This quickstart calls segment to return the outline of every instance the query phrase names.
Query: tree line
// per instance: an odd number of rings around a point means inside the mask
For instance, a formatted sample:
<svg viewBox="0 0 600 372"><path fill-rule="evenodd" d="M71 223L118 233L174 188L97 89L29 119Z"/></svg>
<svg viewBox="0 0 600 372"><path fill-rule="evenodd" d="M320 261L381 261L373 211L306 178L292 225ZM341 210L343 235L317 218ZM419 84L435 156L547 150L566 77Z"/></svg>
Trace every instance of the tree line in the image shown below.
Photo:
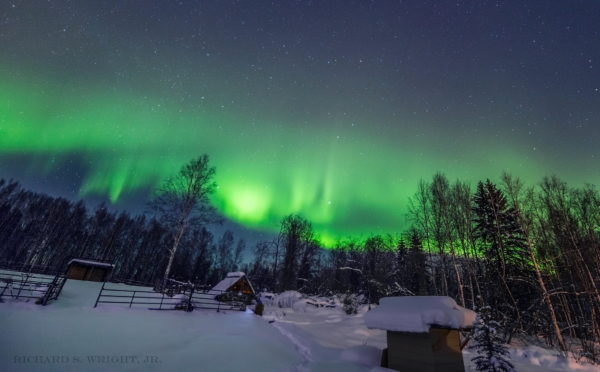
<svg viewBox="0 0 600 372"><path fill-rule="evenodd" d="M282 219L279 232L274 239L256 244L249 261L241 262L246 243L228 231L215 239L208 226L220 219L208 199L215 186L213 180L215 171L205 154L186 164L176 175L163 183L151 204L154 213L149 216L110 212L102 205L90 211L84 204L28 191L15 182L0 180L0 260L23 269L61 270L70 257L85 257L108 260L116 264L113 277L150 284L168 278L202 284L215 283L230 271L242 270L248 273L256 289L276 291L294 290L317 295L340 295L348 302L376 303L380 297L395 295L443 295L453 297L460 305L473 309L489 309L490 317L501 325L506 342L515 335L534 335L564 351L575 350L594 361L599 359L597 346L600 341L600 294L598 289L600 274L600 195L592 184L574 189L556 177L547 177L537 184L526 186L520 179L504 173L499 182L481 181L474 187L463 181L450 182L444 174L437 174L429 181L420 181L409 205L410 229L395 235L373 235L364 240L347 239L339 242L334 249L323 249L309 221L298 215L289 215Z"/></svg>
<svg viewBox="0 0 600 372"><path fill-rule="evenodd" d="M540 337L550 345L564 351L573 351L592 360L599 361L598 344L600 340L600 298L598 289L600 274L600 195L594 186L586 185L580 188L572 188L556 177L547 177L537 184L526 187L520 179L504 173L498 184L488 180L478 182L474 190L468 183L460 181L451 182L442 174L435 174L430 182L420 181L409 205L410 229L398 235L374 235L363 241L349 240L341 242L332 250L319 250L309 222L298 216L288 216L282 221L280 234L274 241L258 244L254 250L254 259L249 269L254 280L259 286L278 290L293 289L316 294L344 294L348 297L359 295L365 302L372 303L384 296L411 295L441 295L453 297L458 304L471 309L489 309L489 318L501 325L504 339L508 344L514 335Z"/></svg>
<svg viewBox="0 0 600 372"><path fill-rule="evenodd" d="M246 242L242 239L236 239L232 231L226 231L216 238L204 225L190 225L179 238L177 255L171 255L173 244L173 231L171 226L159 216L133 216L125 212L110 212L104 204L90 210L82 201L75 202L25 190L17 182L0 179L0 262L3 266L21 270L52 273L65 270L69 259L80 257L107 261L116 264L112 274L114 280L123 280L154 285L165 277L165 270L171 258L170 278L198 283L216 283L228 272L239 270Z"/></svg>

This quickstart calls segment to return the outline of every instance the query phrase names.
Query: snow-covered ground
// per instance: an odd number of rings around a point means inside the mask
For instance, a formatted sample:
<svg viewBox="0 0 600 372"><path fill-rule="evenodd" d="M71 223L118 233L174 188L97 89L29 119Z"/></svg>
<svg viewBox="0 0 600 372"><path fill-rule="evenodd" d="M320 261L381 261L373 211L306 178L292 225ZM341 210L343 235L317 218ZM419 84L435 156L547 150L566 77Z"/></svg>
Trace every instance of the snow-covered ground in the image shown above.
<svg viewBox="0 0 600 372"><path fill-rule="evenodd" d="M380 351L385 345L385 332L366 328L363 316L367 309L363 307L357 315L348 316L338 307L330 308L325 300L313 300L319 307L312 305L297 295L289 294L279 301L283 308L274 303L266 305L265 316L259 317L250 312L198 310L190 313L178 311L155 311L138 308L130 309L120 305L92 307L101 285L97 283L68 280L59 299L46 307L24 302L8 302L0 304L0 371L139 371L144 370L163 371L192 370L215 371L370 371L383 370L378 367ZM512 350L517 371L597 371L595 367L578 365L558 358L550 351L533 347L520 347ZM466 362L472 356L465 353Z"/></svg>
<svg viewBox="0 0 600 372"><path fill-rule="evenodd" d="M364 319L364 315L368 310L366 306L361 307L357 315L349 316L342 312L339 308L335 309L307 305L305 300L300 299L292 293L267 301L271 306L266 307L265 319L275 320L274 325L300 345L298 348L303 351L303 355L314 362L325 359L336 353L330 350L343 350L339 358L347 360L358 360L360 364L379 363L379 351L386 347L386 338L385 331L367 328ZM600 367L578 363L571 357L567 359L560 356L559 352L532 345L525 345L521 342L515 341L510 350L511 360L518 372L541 372L572 371L599 372ZM470 361L475 355L467 350L462 353L467 371L475 371ZM290 305L287 309L276 305Z"/></svg>
<svg viewBox="0 0 600 372"><path fill-rule="evenodd" d="M178 311L155 311L105 305L94 309L93 305L101 285L98 283L68 280L59 299L54 303L45 307L29 303L0 303L0 371L70 371L145 370L164 371L191 370L224 371L252 370L271 371L284 370L299 363L303 360L286 337L262 319L249 312L232 312L196 311L189 313Z"/></svg>

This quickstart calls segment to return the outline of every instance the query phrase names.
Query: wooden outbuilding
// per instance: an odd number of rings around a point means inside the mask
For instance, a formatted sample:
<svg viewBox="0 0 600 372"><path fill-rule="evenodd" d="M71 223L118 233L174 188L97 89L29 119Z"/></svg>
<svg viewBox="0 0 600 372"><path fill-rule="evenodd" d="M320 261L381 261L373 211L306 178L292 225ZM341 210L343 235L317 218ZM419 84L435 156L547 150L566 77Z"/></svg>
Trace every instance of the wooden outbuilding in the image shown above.
<svg viewBox="0 0 600 372"><path fill-rule="evenodd" d="M254 299L256 294L247 276L242 272L231 272L226 275L226 277L211 289L208 293L215 296L216 300L223 301L239 300L248 303L253 299Z"/></svg>
<svg viewBox="0 0 600 372"><path fill-rule="evenodd" d="M114 264L95 260L83 259L76 258L69 261L67 265L66 275L68 279L103 282L108 278L114 268Z"/></svg>
<svg viewBox="0 0 600 372"><path fill-rule="evenodd" d="M458 306L453 299L443 296L406 296L385 298L380 301L380 305L366 314L365 321L369 328L382 329L387 331L387 348L383 352L381 363L383 367L405 372L463 372L465 369L462 354L459 330L472 327L475 320L476 314L472 311Z"/></svg>

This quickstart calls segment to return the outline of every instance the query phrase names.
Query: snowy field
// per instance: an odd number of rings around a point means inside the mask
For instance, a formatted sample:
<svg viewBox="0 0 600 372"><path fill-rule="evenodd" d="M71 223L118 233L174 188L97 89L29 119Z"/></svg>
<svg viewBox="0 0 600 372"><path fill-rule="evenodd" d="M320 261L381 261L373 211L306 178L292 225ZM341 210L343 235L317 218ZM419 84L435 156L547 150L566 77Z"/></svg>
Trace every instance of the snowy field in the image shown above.
<svg viewBox="0 0 600 372"><path fill-rule="evenodd" d="M259 317L250 312L198 310L190 313L178 311L152 311L141 308L131 309L120 305L92 307L102 283L68 280L59 299L45 308L32 303L8 302L0 304L0 371L146 371L175 371L179 370L224 371L367 371L385 370L377 367L380 351L385 345L385 332L367 329L363 319L365 308L356 316L348 316L338 308L317 308L294 296L287 296L281 304L283 308L274 303L266 308L265 317ZM553 352L539 348L522 346L511 349L517 371L598 371L595 367L581 365L559 358ZM472 356L467 352L465 356L466 363Z"/></svg>

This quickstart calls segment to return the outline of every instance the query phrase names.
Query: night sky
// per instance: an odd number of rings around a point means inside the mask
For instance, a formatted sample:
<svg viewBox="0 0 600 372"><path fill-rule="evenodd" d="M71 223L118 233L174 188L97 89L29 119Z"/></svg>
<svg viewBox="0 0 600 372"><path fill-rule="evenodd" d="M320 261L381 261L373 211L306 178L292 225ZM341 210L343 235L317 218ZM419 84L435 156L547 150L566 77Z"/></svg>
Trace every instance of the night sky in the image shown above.
<svg viewBox="0 0 600 372"><path fill-rule="evenodd" d="M325 244L340 237L399 231L406 227L407 204L420 178L429 179L436 171L474 183L483 178L497 178L505 169L531 183L553 173L574 185L600 181L600 1L554 1L283 1L7 1L0 2L0 177L21 180L25 186L52 194L112 203L115 208L142 209L156 184L193 157L207 152L217 168L218 189L213 202L228 218L249 228L276 231L282 216L296 212L311 220Z"/></svg>

